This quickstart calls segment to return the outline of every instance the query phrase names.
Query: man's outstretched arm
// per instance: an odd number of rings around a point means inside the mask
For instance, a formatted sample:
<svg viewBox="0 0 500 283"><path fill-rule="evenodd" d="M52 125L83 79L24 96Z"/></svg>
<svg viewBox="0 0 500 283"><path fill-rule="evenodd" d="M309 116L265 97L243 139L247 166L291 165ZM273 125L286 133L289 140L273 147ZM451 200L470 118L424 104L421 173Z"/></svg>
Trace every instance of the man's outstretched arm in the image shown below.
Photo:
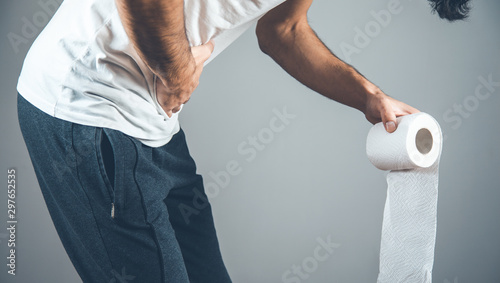
<svg viewBox="0 0 500 283"><path fill-rule="evenodd" d="M396 129L396 116L400 116L419 112L415 108L394 99L386 95L375 85L366 79L352 67L339 59L324 45L311 28L307 21L307 12L313 0L288 0L270 11L259 20L256 31L261 50L272 58L291 75L299 81L313 90L329 98L362 111L370 122L374 123L383 121L387 131L392 132Z"/></svg>
<svg viewBox="0 0 500 283"><path fill-rule="evenodd" d="M152 71L160 79L157 83L157 98L162 107L169 116L179 110L181 104L185 103L198 85L204 62L209 58L213 49L213 42L200 46L191 48L186 36L184 20L184 0L165 1L159 0L115 0L122 23L127 34L139 55Z"/></svg>

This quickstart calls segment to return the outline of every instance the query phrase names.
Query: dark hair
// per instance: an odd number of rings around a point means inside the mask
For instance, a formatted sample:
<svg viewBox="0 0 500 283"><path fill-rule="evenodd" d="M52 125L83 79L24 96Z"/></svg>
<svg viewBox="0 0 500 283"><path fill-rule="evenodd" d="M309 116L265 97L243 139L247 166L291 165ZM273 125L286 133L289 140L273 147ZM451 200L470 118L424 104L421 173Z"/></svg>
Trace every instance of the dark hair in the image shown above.
<svg viewBox="0 0 500 283"><path fill-rule="evenodd" d="M468 14L470 10L469 0L427 0L430 2L433 12L437 12L440 18L445 19L451 22L457 20L462 20L468 17Z"/></svg>

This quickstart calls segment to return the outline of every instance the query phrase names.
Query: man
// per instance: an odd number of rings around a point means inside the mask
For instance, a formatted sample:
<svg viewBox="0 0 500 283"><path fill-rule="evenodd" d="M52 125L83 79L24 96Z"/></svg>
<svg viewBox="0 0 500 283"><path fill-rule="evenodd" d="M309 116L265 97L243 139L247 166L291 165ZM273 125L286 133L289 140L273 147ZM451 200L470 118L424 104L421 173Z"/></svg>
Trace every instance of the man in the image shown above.
<svg viewBox="0 0 500 283"><path fill-rule="evenodd" d="M178 124L177 115L197 86L204 64L258 19L257 32L260 48L299 81L322 95L362 111L370 122L383 122L388 132L396 131L396 117L418 112L415 108L389 97L350 66L341 61L327 49L308 25L306 14L313 0L235 0L231 1L169 0L66 0L34 43L26 58L18 85L18 108L20 125L43 195L59 236L74 266L84 282L111 282L123 269L138 282L231 282L219 250L211 212L201 179L186 146L184 134ZM464 18L468 11L467 1L433 1L432 5L441 17L451 20ZM201 209L186 222L179 207L192 203L195 198Z"/></svg>

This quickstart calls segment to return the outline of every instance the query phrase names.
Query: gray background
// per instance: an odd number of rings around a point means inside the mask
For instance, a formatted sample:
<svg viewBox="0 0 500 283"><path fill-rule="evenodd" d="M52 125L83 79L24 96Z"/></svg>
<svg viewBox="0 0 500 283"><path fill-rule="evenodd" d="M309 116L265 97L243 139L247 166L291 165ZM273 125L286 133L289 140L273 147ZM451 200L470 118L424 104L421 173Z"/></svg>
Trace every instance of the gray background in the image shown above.
<svg viewBox="0 0 500 283"><path fill-rule="evenodd" d="M358 111L345 107L314 93L291 78L270 59L260 52L252 28L205 68L200 85L181 115L181 124L187 134L190 150L207 182L213 181L208 173L223 170L229 161L236 160L243 169L212 201L222 251L233 282L280 282L284 272L313 254L317 238L330 239L340 246L302 282L376 282L381 223L386 188L384 174L371 165L365 155L365 141L370 125ZM460 126L442 116L456 104L472 103L479 76L500 81L500 2L494 0L476 1L469 21L450 24L431 14L427 1L401 0L402 13L392 16L391 22L372 38L370 44L352 57L351 63L388 94L434 116L440 123L446 138L441 159L438 216L438 227L433 282L500 282L500 126L500 87L496 87L489 98L470 107ZM17 78L32 37L15 52L7 39L8 32L21 34L22 16L30 19L41 9L35 0L4 1L0 26L2 71L1 122L1 163L0 220L6 220L6 170L16 167L18 183L17 275L13 277L6 274L6 229L0 229L1 282L80 282L59 241L43 201L17 122L15 98ZM310 23L326 44L341 58L346 58L339 47L342 42L353 45L356 25L362 29L374 18L369 12L386 9L388 1L336 1L316 0L309 13ZM249 163L237 149L238 145L267 127L275 109L284 108L297 116Z"/></svg>

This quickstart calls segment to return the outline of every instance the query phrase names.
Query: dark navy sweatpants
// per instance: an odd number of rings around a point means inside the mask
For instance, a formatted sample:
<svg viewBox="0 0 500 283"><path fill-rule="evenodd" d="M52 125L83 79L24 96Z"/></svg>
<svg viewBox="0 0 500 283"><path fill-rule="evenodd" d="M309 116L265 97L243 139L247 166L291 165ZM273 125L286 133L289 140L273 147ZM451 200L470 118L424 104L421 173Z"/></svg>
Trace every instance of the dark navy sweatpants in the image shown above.
<svg viewBox="0 0 500 283"><path fill-rule="evenodd" d="M116 130L81 125L55 118L43 112L18 95L18 112L21 129L44 198L57 232L68 255L81 278L85 282L139 282L144 283L171 282L175 283L192 282L222 283L231 281L222 260L212 216L211 208L204 190L201 176L196 174L196 166L188 151L183 130L175 134L171 141L162 147L152 148Z"/></svg>

